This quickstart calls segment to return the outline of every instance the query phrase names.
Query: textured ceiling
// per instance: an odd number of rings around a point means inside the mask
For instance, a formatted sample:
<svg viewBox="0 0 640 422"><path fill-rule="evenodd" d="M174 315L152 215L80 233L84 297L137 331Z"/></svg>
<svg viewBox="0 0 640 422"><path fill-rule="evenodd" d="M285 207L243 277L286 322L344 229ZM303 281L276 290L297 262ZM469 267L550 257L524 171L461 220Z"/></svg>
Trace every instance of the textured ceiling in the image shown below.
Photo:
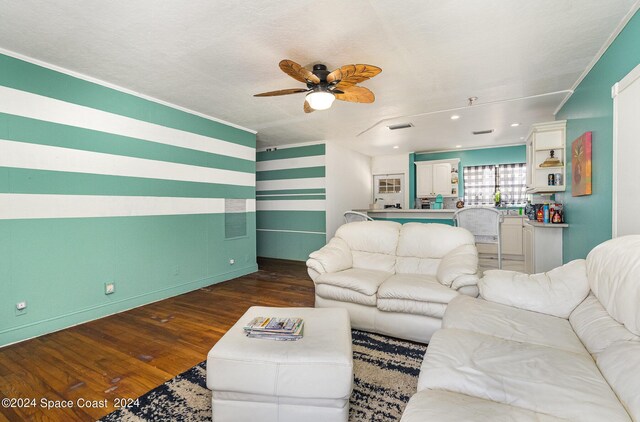
<svg viewBox="0 0 640 422"><path fill-rule="evenodd" d="M22 1L0 0L0 47L59 66L255 130L262 146L335 139L368 155L446 149L458 145L465 147L519 143L532 122L550 120L565 95L558 94L490 105L483 104L569 90L634 4L635 0L452 0L248 1L159 1L155 0L105 1L94 0ZM336 101L330 110L305 115L302 94L267 98L253 98L254 93L302 86L279 70L277 62L286 57L306 66L322 62L332 69L348 63L366 63L380 66L384 72L362 85L376 92L375 104L355 104ZM463 118L452 123L449 112L426 114L436 111L465 107L468 96L478 96L477 106L456 111ZM391 134L384 125L410 120L416 127ZM494 134L473 137L470 130L495 128ZM523 123L516 129L508 125L513 122Z"/></svg>

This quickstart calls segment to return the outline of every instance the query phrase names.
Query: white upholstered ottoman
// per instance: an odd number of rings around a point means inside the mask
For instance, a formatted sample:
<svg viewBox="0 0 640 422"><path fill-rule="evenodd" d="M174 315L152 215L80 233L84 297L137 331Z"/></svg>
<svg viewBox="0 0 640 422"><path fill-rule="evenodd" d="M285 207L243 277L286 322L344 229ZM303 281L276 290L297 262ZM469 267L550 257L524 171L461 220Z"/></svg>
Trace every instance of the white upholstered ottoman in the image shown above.
<svg viewBox="0 0 640 422"><path fill-rule="evenodd" d="M209 352L207 362L207 387L213 391L213 422L339 422L348 421L349 399L352 390L353 372L351 331L348 313L345 309L333 308L287 308L251 307ZM304 319L303 339L295 341L279 341L246 337L242 327L256 316L299 317Z"/></svg>

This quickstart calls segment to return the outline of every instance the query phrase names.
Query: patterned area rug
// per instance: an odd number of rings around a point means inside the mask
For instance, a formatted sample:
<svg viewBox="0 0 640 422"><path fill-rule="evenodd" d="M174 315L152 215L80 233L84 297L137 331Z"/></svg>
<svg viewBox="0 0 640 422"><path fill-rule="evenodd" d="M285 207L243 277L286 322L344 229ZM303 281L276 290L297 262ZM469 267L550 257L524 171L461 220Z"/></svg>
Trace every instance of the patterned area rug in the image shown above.
<svg viewBox="0 0 640 422"><path fill-rule="evenodd" d="M350 422L387 422L398 421L410 397L415 393L420 368L426 349L425 345L360 331L352 330L355 381L353 392L350 399ZM178 421L193 422L211 421L211 393L206 387L206 362L203 362L140 397L138 406L113 412L100 420L106 422Z"/></svg>

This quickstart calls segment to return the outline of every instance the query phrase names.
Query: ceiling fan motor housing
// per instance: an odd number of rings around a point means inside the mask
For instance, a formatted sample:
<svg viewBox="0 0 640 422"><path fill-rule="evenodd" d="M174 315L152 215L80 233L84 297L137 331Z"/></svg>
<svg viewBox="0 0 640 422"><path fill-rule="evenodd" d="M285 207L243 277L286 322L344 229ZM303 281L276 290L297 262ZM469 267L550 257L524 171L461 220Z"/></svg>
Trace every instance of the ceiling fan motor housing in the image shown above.
<svg viewBox="0 0 640 422"><path fill-rule="evenodd" d="M330 72L327 69L326 65L322 64L317 64L313 66L313 74L315 74L320 80L322 85L327 83L327 77ZM310 88L316 85L316 84L311 83L307 83L308 87Z"/></svg>

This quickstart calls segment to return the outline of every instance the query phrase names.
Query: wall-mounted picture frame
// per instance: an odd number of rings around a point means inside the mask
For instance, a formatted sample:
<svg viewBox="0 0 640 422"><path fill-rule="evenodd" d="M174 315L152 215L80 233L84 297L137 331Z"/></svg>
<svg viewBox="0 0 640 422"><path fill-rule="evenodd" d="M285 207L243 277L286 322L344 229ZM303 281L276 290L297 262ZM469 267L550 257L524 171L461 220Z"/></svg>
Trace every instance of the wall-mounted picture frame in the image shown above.
<svg viewBox="0 0 640 422"><path fill-rule="evenodd" d="M571 160L572 196L592 195L592 132L586 132L572 142L571 153Z"/></svg>

